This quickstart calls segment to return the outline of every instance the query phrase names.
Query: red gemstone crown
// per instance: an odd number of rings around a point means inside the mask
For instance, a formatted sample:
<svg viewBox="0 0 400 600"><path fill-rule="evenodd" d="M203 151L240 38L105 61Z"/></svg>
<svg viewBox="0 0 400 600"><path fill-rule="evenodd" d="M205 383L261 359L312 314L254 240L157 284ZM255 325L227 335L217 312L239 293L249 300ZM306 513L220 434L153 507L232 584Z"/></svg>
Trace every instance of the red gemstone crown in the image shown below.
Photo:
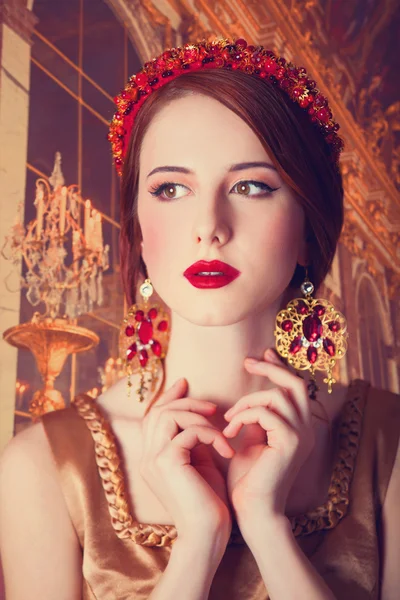
<svg viewBox="0 0 400 600"><path fill-rule="evenodd" d="M181 47L171 48L145 64L137 74L131 76L123 91L114 100L118 109L111 120L108 138L111 143L114 160L118 174L122 175L123 163L135 118L140 107L152 92L184 73L201 69L223 68L242 71L254 75L279 86L295 102L308 113L311 122L319 128L331 150L331 158L336 165L344 144L338 135L339 125L334 121L327 100L316 87L316 82L309 78L304 67L298 67L261 46L250 45L243 39L231 40L223 38L209 42L204 40L198 43L189 43Z"/></svg>

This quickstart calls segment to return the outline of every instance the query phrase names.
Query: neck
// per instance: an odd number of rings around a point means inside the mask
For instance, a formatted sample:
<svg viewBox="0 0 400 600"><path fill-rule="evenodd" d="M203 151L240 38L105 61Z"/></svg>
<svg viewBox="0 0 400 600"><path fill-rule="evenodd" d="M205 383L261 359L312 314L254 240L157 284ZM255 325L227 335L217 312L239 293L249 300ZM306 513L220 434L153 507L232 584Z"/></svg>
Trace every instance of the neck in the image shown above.
<svg viewBox="0 0 400 600"><path fill-rule="evenodd" d="M276 314L280 311L281 297L266 310L233 324L224 326L205 326L193 324L175 313L171 314L171 334L167 353L164 364L165 370L165 390L172 386L175 381L184 376L188 382L188 397L212 401L225 410L234 404L243 395L262 390L266 390L274 386L266 377L250 374L244 367L245 358L250 357L262 360L264 352L269 347L275 348L274 330Z"/></svg>

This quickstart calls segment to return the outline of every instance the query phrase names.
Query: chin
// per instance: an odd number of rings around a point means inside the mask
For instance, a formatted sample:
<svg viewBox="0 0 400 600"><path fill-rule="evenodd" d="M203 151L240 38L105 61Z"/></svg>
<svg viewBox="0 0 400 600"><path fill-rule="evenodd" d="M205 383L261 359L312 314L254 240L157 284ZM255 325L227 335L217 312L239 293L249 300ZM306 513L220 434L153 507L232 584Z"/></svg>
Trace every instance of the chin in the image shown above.
<svg viewBox="0 0 400 600"><path fill-rule="evenodd" d="M225 302L219 302L214 299L210 302L201 301L194 303L195 302L180 303L172 309L179 317L195 325L203 327L221 327L233 325L242 321L254 313L255 307L246 306L240 307L233 301L228 304Z"/></svg>

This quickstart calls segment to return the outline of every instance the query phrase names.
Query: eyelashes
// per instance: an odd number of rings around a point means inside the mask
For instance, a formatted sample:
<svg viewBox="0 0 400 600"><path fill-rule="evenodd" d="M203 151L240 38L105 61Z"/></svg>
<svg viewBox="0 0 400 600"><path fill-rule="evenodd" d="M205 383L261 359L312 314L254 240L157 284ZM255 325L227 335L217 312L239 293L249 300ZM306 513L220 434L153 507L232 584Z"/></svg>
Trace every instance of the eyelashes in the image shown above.
<svg viewBox="0 0 400 600"><path fill-rule="evenodd" d="M263 195L243 194L239 193L239 195L252 198L252 197L259 198L269 195L280 188L273 188L266 183L252 180L242 180L237 183L233 186L232 190L241 185L243 186L247 184L251 186L254 186L262 189L264 193ZM158 197L164 201L171 200L176 200L183 196L177 197L168 197L162 196L163 192L169 188L169 190L176 188L187 188L182 184L171 182L166 182L158 186L151 187L149 191L152 196Z"/></svg>

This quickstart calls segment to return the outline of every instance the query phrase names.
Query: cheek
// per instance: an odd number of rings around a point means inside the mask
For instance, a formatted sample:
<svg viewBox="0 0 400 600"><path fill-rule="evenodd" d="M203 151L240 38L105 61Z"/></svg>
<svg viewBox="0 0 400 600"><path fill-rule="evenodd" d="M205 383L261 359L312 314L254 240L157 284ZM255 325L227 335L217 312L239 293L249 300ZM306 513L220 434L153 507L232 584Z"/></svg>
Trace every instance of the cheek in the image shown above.
<svg viewBox="0 0 400 600"><path fill-rule="evenodd" d="M261 225L258 229L258 247L264 249L264 256L269 256L273 260L277 259L284 260L297 255L303 236L303 211L290 209L292 210L279 210L275 214L269 215L269 219L259 221Z"/></svg>
<svg viewBox="0 0 400 600"><path fill-rule="evenodd" d="M146 264L148 268L153 261L155 256L159 255L159 251L163 244L163 234L162 229L154 224L150 222L144 222L141 226L143 241L143 257Z"/></svg>

